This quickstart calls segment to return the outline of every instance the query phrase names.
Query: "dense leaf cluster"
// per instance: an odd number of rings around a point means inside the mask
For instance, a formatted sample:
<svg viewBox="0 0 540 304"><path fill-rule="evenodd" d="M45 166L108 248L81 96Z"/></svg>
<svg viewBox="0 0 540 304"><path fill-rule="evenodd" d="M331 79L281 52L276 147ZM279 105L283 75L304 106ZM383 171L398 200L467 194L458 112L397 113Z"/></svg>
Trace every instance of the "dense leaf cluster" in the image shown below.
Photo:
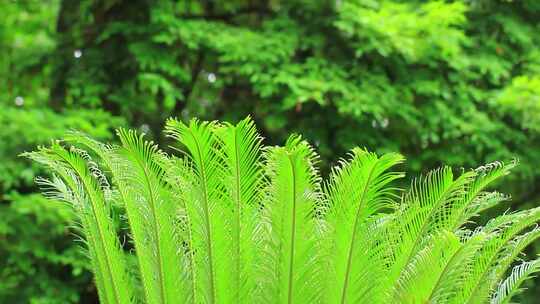
<svg viewBox="0 0 540 304"><path fill-rule="evenodd" d="M45 193L54 200L67 202L75 210L91 263L101 303L343 303L508 303L520 290L520 285L540 270L540 261L518 262L521 252L540 236L540 207L498 215L481 227L473 223L480 214L507 199L502 193L486 191L488 184L509 173L514 164L491 163L455 176L450 167L443 167L418 178L402 195L392 182L405 176L392 168L404 160L400 154L388 153L381 156L356 148L332 170L328 179L323 181L317 169L318 156L311 146L299 136L291 136L284 146L264 147L251 119L244 119L236 125L191 120L188 125L173 119L166 123L166 133L183 146L185 150L179 156L167 154L135 132L121 129L117 132L122 145L106 145L79 133L72 133L66 140L74 145L67 147L58 142L25 155L54 172L52 179L39 179ZM112 211L114 204L125 209L137 264L131 267L118 238Z"/></svg>
<svg viewBox="0 0 540 304"><path fill-rule="evenodd" d="M518 158L521 164L506 181L506 190L513 195L512 204L502 205L501 209L529 206L538 198L539 173L540 71L539 30L540 6L536 0L463 0L449 1L357 0L323 1L301 0L229 1L159 0L48 0L44 1L0 1L0 131L0 218L6 218L0 236L0 281L11 283L0 286L0 302L13 302L12 286L19 287L21 301L78 302L78 294L93 292L88 277L72 254L75 248L68 240L73 231L67 228L63 210L48 206L50 216L42 213L43 200L34 195L36 188L31 182L40 170L15 155L54 138L58 138L71 129L79 129L99 139L113 138L113 128L123 125L134 127L161 143L169 142L160 132L167 117L218 119L232 122L250 114L258 124L268 144L282 143L291 131L301 133L317 147L324 164L321 170L325 176L337 158L356 146L364 146L377 153L398 152L408 158L407 169L415 173L442 165L473 167L479 163ZM36 223L34 232L24 233L28 223ZM46 233L49 229L60 233Z"/></svg>

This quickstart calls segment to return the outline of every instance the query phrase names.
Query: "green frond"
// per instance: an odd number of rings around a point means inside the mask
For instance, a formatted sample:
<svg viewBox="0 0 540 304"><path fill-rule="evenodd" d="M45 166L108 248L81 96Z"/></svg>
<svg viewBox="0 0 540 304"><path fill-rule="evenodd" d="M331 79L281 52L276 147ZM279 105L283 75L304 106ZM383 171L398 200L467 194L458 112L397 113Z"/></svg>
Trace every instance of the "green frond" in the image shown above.
<svg viewBox="0 0 540 304"><path fill-rule="evenodd" d="M460 210L458 202L462 200L466 194L467 190L475 175L472 171L463 174L454 180L453 174L450 168L446 167L431 172L425 177L413 182L410 190L404 197L401 205L396 212L395 221L390 233L394 237L395 247L394 259L389 276L391 284L397 285L406 268L416 254L424 248L429 241L432 233L451 229L454 214Z"/></svg>
<svg viewBox="0 0 540 304"><path fill-rule="evenodd" d="M494 266L495 276L494 280L492 281L492 285L498 283L514 261L519 258L520 254L531 244L535 241L540 238L540 227L536 227L531 230L517 236L512 239L508 244L504 246L500 252L497 262L496 266Z"/></svg>
<svg viewBox="0 0 540 304"><path fill-rule="evenodd" d="M441 231L434 234L430 239L428 244L415 254L402 273L397 284L398 286L394 296L393 302L398 303L425 303L430 296L431 291L436 287L438 281L445 269L452 259L460 253L463 246L458 237L452 233L447 231Z"/></svg>
<svg viewBox="0 0 540 304"><path fill-rule="evenodd" d="M192 228L195 265L198 301L213 303L229 302L234 287L230 269L234 269L234 257L233 238L230 232L233 224L227 204L224 198L226 192L223 183L224 165L221 160L220 142L215 130L219 127L216 123L191 120L188 126L178 120L167 120L166 133L180 142L186 148L191 165L193 176L190 187L190 193L191 201L186 204L186 211L191 221Z"/></svg>
<svg viewBox="0 0 540 304"><path fill-rule="evenodd" d="M165 182L163 177L164 173L158 162L160 158L166 157L150 142L145 141L142 135L138 135L134 132L121 129L118 133L123 146L109 146L98 142L81 133L73 132L67 135L68 141L85 146L98 155L111 172L113 180L126 211L131 230L130 235L134 243L139 266L139 273L144 287L145 297L148 302L160 303L173 301L180 297L187 299L192 299L192 293L183 294L182 291L191 289L187 288L191 283L188 273L189 267L185 267L182 252L177 250L177 244L180 239L176 216L179 207L176 202L171 199L171 190ZM171 267L173 271L164 271ZM159 251L160 257L156 256Z"/></svg>
<svg viewBox="0 0 540 304"><path fill-rule="evenodd" d="M491 301L492 304L497 304L510 303L512 297L522 291L520 288L521 284L528 279L529 279L536 273L540 272L540 259L538 259L528 262L524 262L521 264L516 266L512 269L511 273L499 286Z"/></svg>
<svg viewBox="0 0 540 304"><path fill-rule="evenodd" d="M229 303L252 302L256 287L255 260L257 246L255 232L258 222L257 213L261 196L263 173L261 165L261 138L258 134L254 124L250 118L246 118L235 125L228 124L217 130L219 137L223 164L222 180L225 190L224 201L230 211L228 216L232 218L231 226L233 267L230 279L231 286Z"/></svg>
<svg viewBox="0 0 540 304"><path fill-rule="evenodd" d="M456 296L453 303L481 303L487 301L491 295L494 287L499 280L500 274L505 272L510 265L509 261L513 260L519 252L517 249L523 249L524 243L516 243L515 241L524 230L536 224L540 219L540 207L532 209L503 215L493 219L480 229L487 233L494 233L496 236L492 238L481 248L480 252L476 255L472 273L466 280L461 289L461 293ZM537 237L532 233L533 238L529 238L523 239L531 241Z"/></svg>
<svg viewBox="0 0 540 304"><path fill-rule="evenodd" d="M194 193L192 190L193 184L196 180L190 162L185 158L178 158L173 156L171 157L159 157L157 162L165 172L165 180L170 187L172 192L172 199L178 203L178 207L176 211L177 227L177 231L180 237L178 245L178 250L184 252L185 256L183 269L185 270L185 283L184 288L189 295L186 299L186 302L190 302L197 303L198 293L196 289L197 285L197 280L195 254L196 250L193 239L193 227L191 218L188 212L188 204L194 200Z"/></svg>
<svg viewBox="0 0 540 304"><path fill-rule="evenodd" d="M478 215L483 211L494 206L499 203L508 199L508 196L495 192L491 192L483 193L484 190L493 182L501 177L508 175L512 169L516 166L517 162L513 161L508 164L497 162L490 163L475 169L475 178L468 189L466 194L459 203L460 211L455 213L452 225L456 229L466 223L472 218Z"/></svg>
<svg viewBox="0 0 540 304"><path fill-rule="evenodd" d="M328 180L323 183L317 168L318 157L310 145L299 136L291 136L284 146L264 147L252 119L246 118L237 124L191 121L187 124L170 118L166 125L166 134L177 141L179 156L168 155L136 132L120 129L117 133L122 145L106 145L77 132L70 132L65 140L75 146L68 150L55 141L52 146L24 155L48 167L53 173L51 180L38 179L44 194L52 199L70 203L78 217L78 228L86 245L100 299L102 303L287 303L469 303L508 303L523 283L540 269L538 260L527 262L510 269L525 248L540 237L540 207L500 215L489 220L484 226L478 227L473 221L481 212L506 200L509 196L488 189L493 182L510 172L515 164L492 163L456 176L450 168L443 167L413 181L410 189L403 194L391 184L405 175L392 169L404 160L400 154L390 153L381 156L356 148L332 170ZM117 239L113 209L121 204L129 222L129 235L133 242L138 267L127 268L124 252Z"/></svg>
<svg viewBox="0 0 540 304"><path fill-rule="evenodd" d="M28 157L47 166L62 178L63 184L58 179L52 184L64 198L72 203L79 217L92 264L100 299L104 303L131 303L133 299L133 290L127 273L124 255L120 247L112 219L110 206L106 200L102 188L105 184L104 178L99 170L84 151L73 149L69 151L56 142L49 148L42 148L37 152L24 154Z"/></svg>
<svg viewBox="0 0 540 304"><path fill-rule="evenodd" d="M429 297L427 301L431 303L447 303L458 294L464 282L471 273L475 260L476 255L481 248L494 236L490 234L480 231L469 233L465 232L461 237L461 245L459 249L455 251L445 264L443 270L436 275L437 279L437 282L431 289Z"/></svg>
<svg viewBox="0 0 540 304"><path fill-rule="evenodd" d="M375 248L385 249L386 242L385 235L381 233L379 218L374 216L378 212L394 205L392 200L396 195L394 189L387 185L397 179L403 177L402 173L386 171L404 160L400 154L387 154L379 157L375 154L359 149L354 149L351 154L351 161L342 160L340 165L333 169L329 182L325 187L329 211L327 215L329 226L333 228L331 235L332 244L330 250L332 273L328 288L329 301L343 303L348 302L361 302L370 299L376 301L378 292L382 287L384 282L380 276L384 271L377 266L384 265L385 259L384 251ZM365 279L370 276L370 280Z"/></svg>
<svg viewBox="0 0 540 304"><path fill-rule="evenodd" d="M96 254L96 245L93 238L86 233L89 224L86 217L80 215L84 214L84 201L72 191L64 181L55 174L54 173L52 179L41 178L37 178L36 181L45 197L52 200L65 202L71 206L74 210L74 214L78 215L72 227L76 228L77 233L79 233L79 240L81 244L80 248L84 255L90 262L91 268L94 275L94 282L98 291L98 297L101 303L108 303L110 302L107 295L107 288L104 276L99 262L99 258ZM66 171L67 175L61 174L65 176L72 176L72 172ZM64 170L59 168L58 168L54 170ZM73 175L75 181L77 180Z"/></svg>
<svg viewBox="0 0 540 304"><path fill-rule="evenodd" d="M176 225L176 211L178 207L176 202L172 200L171 192L164 179L164 172L155 159L163 153L151 142L145 141L143 136L120 128L117 132L122 145L118 151L123 167L118 170L119 187L123 187L121 191L125 200L126 210L134 236L135 246L139 260L142 280L145 287L147 301L151 303L175 303L179 298L188 299L190 294L184 294L185 288L181 288L185 277L184 256L183 252L178 250L177 246L180 239Z"/></svg>
<svg viewBox="0 0 540 304"><path fill-rule="evenodd" d="M471 219L479 216L482 212L495 206L503 202L510 200L510 196L496 191L488 192L479 192L473 196L470 194L475 192L469 192L468 196L471 196L470 202L465 207L459 217L455 223L454 228L457 229L468 223L472 223Z"/></svg>
<svg viewBox="0 0 540 304"><path fill-rule="evenodd" d="M260 286L262 299L257 302L302 303L318 303L322 301L323 291L324 264L320 255L320 231L318 219L314 214L321 196L321 192L319 184L320 178L314 166L317 161L317 157L311 147L299 137L291 137L284 147L274 147L266 152L266 172L269 178L266 197L263 208L263 221L266 228L263 251L264 257L261 261L261 269L266 275Z"/></svg>
<svg viewBox="0 0 540 304"><path fill-rule="evenodd" d="M71 143L83 146L96 154L111 173L113 182L117 189L121 201L125 209L129 223L130 231L129 235L133 242L138 263L139 275L143 286L144 296L147 302L152 300L158 303L159 299L157 282L154 278L154 251L151 242L146 241L151 238L147 235L151 232L145 228L147 224L142 211L142 205L137 200L135 193L131 192L135 185L131 185L131 180L128 175L133 173L130 168L130 164L123 155L122 148L118 146L112 146L101 143L80 132L71 132L66 135L66 140Z"/></svg>

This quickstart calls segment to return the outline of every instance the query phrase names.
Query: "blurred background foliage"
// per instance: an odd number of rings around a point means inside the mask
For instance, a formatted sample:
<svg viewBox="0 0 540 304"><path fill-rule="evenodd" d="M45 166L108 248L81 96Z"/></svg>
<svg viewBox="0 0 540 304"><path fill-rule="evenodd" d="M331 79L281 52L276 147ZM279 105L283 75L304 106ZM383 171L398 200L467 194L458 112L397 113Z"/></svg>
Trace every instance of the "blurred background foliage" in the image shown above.
<svg viewBox="0 0 540 304"><path fill-rule="evenodd" d="M60 137L69 129L78 129L104 140L114 140L114 127L128 126L149 134L156 142L166 145L168 140L160 133L165 119L170 116L235 121L249 114L255 119L269 144L282 143L289 132L303 133L317 148L323 158L323 172L352 146L363 146L378 152L399 151L407 157L407 170L419 173L443 163L467 169L489 161L518 158L521 164L504 182L502 190L513 195L513 201L502 208L515 209L540 202L540 70L540 1L532 0L401 1L397 0L227 0L185 0L5 0L0 2L0 237L0 303L92 303L97 301L85 260L78 251L73 229L69 226L71 211L66 206L43 201L32 181L40 172L17 154ZM530 283L522 302L534 303L540 287ZM540 252L540 244L529 252Z"/></svg>

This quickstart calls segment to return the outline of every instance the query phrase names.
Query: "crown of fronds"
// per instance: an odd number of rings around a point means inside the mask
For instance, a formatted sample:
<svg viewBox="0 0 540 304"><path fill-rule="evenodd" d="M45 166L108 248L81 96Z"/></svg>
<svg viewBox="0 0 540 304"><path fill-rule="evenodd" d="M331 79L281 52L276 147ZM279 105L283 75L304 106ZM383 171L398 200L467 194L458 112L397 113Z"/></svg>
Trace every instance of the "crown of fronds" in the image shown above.
<svg viewBox="0 0 540 304"><path fill-rule="evenodd" d="M491 182L509 173L514 164L493 163L455 176L451 168L443 167L415 180L406 192L396 188L394 181L404 177L393 168L404 161L402 155L391 153L380 156L356 147L332 169L328 179L323 182L317 169L318 157L312 147L298 136L293 136L282 147L264 147L252 121L248 118L235 125L226 123L191 121L187 124L171 119L167 121L165 132L179 144L179 155L168 155L135 131L121 129L117 132L121 145L107 145L75 132L68 135L66 140L24 155L50 168L53 178L38 180L49 197L69 203L77 213L80 230L91 262L100 299L102 303L391 303L507 303L520 289L521 283L540 270L540 260L519 262L520 253L539 236L540 208L502 214L479 227L473 221L483 211L507 199L506 195L486 190ZM119 240L118 218L116 210L120 210L129 224L128 234L135 250L127 251Z"/></svg>

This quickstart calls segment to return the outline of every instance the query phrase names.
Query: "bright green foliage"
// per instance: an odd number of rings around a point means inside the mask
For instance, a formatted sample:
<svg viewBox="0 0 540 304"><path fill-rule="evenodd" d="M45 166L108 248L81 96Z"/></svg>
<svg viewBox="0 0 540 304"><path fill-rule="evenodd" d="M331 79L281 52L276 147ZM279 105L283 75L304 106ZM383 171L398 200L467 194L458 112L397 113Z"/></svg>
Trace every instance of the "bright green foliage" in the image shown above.
<svg viewBox="0 0 540 304"><path fill-rule="evenodd" d="M51 56L56 59L53 90L60 93L53 97L68 106L102 107L115 115L122 115L135 127L145 126L156 141L163 140L160 131L167 116L179 116L188 120L191 116L234 121L248 114L260 123L262 133L273 143L283 142L290 132L300 132L316 144L323 160L330 162L360 143L378 152L398 151L408 158L411 169L418 174L423 167L434 167L441 164L473 166L478 163L517 157L524 165L516 170L516 177L507 183L518 201L535 198L525 190L536 186L539 174L533 169L540 161L538 154L537 101L540 66L536 20L540 17L540 9L534 1L400 1L396 0L292 1L264 1L260 3L245 1L135 1L61 1L57 20L70 26L58 28L58 48ZM79 59L73 56L75 50L82 51Z"/></svg>
<svg viewBox="0 0 540 304"><path fill-rule="evenodd" d="M383 299L378 297L377 289L383 288L382 268L376 269L384 263L382 253L375 244L374 233L383 233L373 229L382 218L377 214L392 207L392 194L395 190L389 185L393 180L403 177L403 174L396 172L387 172L387 170L403 161L403 157L398 154L387 154L379 158L376 154L356 149L352 152L350 161L343 160L340 165L334 169L327 187L329 211L327 220L333 229L330 239L332 243L329 253L333 256L335 270L328 282L336 284L328 287L330 299L339 299L343 302L348 299L349 303L357 301L359 296L371 298L375 303ZM356 281L370 276L375 284L371 286L365 285L359 290L348 287ZM361 268L365 263L373 265L373 269ZM367 250L373 253L366 254ZM373 286L379 286L376 290Z"/></svg>
<svg viewBox="0 0 540 304"><path fill-rule="evenodd" d="M71 203L78 216L82 232L88 248L88 254L92 263L92 267L95 271L95 279L101 302L106 303L129 303L132 297L122 251L114 229L115 223L111 217L112 205L106 201L106 196L110 195L107 182L95 166L91 162L89 156L82 151L73 150L69 151L54 142L50 149L42 149L42 155L35 158L36 161L49 163L57 175L51 181L43 180L37 180L46 192L51 191L50 198ZM58 189L60 178L65 189Z"/></svg>
<svg viewBox="0 0 540 304"><path fill-rule="evenodd" d="M537 132L540 128L539 114L540 112L540 76L531 77L525 76L519 76L511 80L511 84L504 89L497 97L498 103L508 110L522 122L522 128L531 129Z"/></svg>
<svg viewBox="0 0 540 304"><path fill-rule="evenodd" d="M320 184L320 178L315 168L316 155L310 146L299 137L291 137L284 147L273 147L268 150L265 158L267 175L270 182L266 191L266 199L262 201L261 223L265 228L262 248L263 254L259 263L262 265L261 276L266 276L264 282L260 283L263 294L261 301L267 302L290 303L308 302L315 303L321 302L323 295L321 291L324 283L323 276L324 269L320 255L322 247L321 236L321 225L318 215L317 205L321 197Z"/></svg>
<svg viewBox="0 0 540 304"><path fill-rule="evenodd" d="M71 129L77 129L88 133L98 138L105 139L112 138L111 126L117 124L123 124L122 119L112 117L109 113L98 110L90 110L66 111L60 114L47 109L36 109L26 110L0 106L0 123L4 126L0 132L0 140L2 144L0 148L0 158L6 161L0 163L0 189L5 190L28 187L36 176L36 169L30 166L31 162L22 162L16 155L30 149L36 145L46 143L52 138L57 138L62 136Z"/></svg>
<svg viewBox="0 0 540 304"><path fill-rule="evenodd" d="M513 294L517 293L520 290L515 286L521 284L525 280L531 277L533 273L540 271L540 260L537 259L529 262L525 262L513 268L511 274L499 287L492 302L495 303L509 303L511 298Z"/></svg>
<svg viewBox="0 0 540 304"><path fill-rule="evenodd" d="M365 53L374 51L385 57L395 53L400 55L408 62L415 63L428 62L432 60L443 60L452 65L459 64L456 60L462 53L462 46L466 41L466 35L462 29L466 21L465 13L467 8L463 2L446 3L442 1L434 1L419 5L415 3L408 4L390 1L383 1L379 3L368 1L345 1L339 9L339 17L335 25L355 43L356 56L360 57Z"/></svg>
<svg viewBox="0 0 540 304"><path fill-rule="evenodd" d="M102 303L126 303L142 301L149 303L364 303L505 303L520 291L521 284L540 270L537 260L512 266L522 251L540 236L540 208L506 213L492 218L484 225L476 225L473 220L481 212L505 200L505 196L485 189L491 182L508 174L514 163L507 165L496 162L456 175L448 166L437 169L413 181L409 189L402 191L394 186L396 180L405 176L394 168L404 160L401 155L393 153L379 155L356 148L332 170L328 180L323 182L317 168L318 156L310 145L299 136L291 136L284 146L263 147L253 122L248 117L236 125L191 120L188 125L173 119L167 120L166 131L182 148L182 154L168 155L135 131L118 130L121 145L104 145L81 133L72 133L67 137L70 147L54 142L51 147L23 154L47 167L54 173L50 180L39 180L49 197L69 202L76 212ZM129 233L138 263L132 264L120 246L112 211L115 204L125 208L130 227Z"/></svg>
<svg viewBox="0 0 540 304"><path fill-rule="evenodd" d="M0 186L0 218L8 219L10 229L0 232L0 258L1 269L0 286L0 302L13 302L12 286L18 287L20 301L75 302L94 293L86 271L74 257L70 228L65 228L65 219L53 207L50 215L41 214L43 203L35 195L34 177L40 173L38 167L15 155L78 128L98 139L112 139L112 127L122 125L138 129L160 144L169 144L162 132L166 117L175 116L187 120L193 116L232 122L251 114L269 144L283 143L291 132L301 133L316 146L322 160L321 172L326 175L335 161L356 146L364 146L378 154L398 152L406 157L410 177L442 164L470 167L500 159L519 159L521 164L505 182L505 189L514 199L499 206L499 210L531 207L538 198L540 179L540 138L538 96L540 67L539 34L540 6L538 0L456 0L452 1L388 0L276 0L258 1L236 0L79 0L0 1ZM530 258L540 250L538 243L525 250ZM504 198L493 194L487 206ZM529 282L529 294L540 286ZM38 223L25 234L28 223Z"/></svg>

